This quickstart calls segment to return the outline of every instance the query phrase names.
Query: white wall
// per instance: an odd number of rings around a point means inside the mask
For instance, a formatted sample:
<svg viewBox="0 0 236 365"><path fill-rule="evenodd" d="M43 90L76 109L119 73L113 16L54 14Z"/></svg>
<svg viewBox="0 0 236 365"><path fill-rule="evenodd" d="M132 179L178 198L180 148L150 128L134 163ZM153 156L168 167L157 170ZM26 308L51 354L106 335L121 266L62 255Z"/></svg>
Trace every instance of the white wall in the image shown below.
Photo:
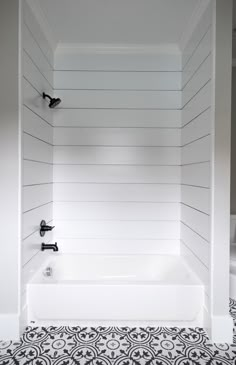
<svg viewBox="0 0 236 365"><path fill-rule="evenodd" d="M235 104L236 96L236 62L234 66L232 69L232 106L231 127L231 214L235 215L236 213L236 142L235 144L236 136L236 102ZM233 44L236 49L236 39L234 38Z"/></svg>
<svg viewBox="0 0 236 365"><path fill-rule="evenodd" d="M0 45L1 49L0 56L0 82L1 86L0 97L0 169L1 173L0 184L0 194L1 208L0 212L1 230L0 278L0 339L7 339L17 338L19 335L19 323L20 303L19 299L20 283L20 213L21 209L20 204L20 180L21 176L20 167L20 160L21 156L20 147L20 117L19 98L20 92L19 65L20 55L19 32L20 27L19 4L18 0L1 0L0 25Z"/></svg>
<svg viewBox="0 0 236 365"><path fill-rule="evenodd" d="M62 99L62 103L54 114L54 220L56 237L63 251L89 252L140 253L175 253L179 251L180 183L180 119L181 97L181 69L180 56L163 54L158 55L128 54L93 54L79 53L70 49L65 52L61 49L56 53L54 79L55 94Z"/></svg>
<svg viewBox="0 0 236 365"><path fill-rule="evenodd" d="M208 6L198 23L187 43L182 56L183 67L182 80L183 93L182 128L182 176L181 199L181 252L204 282L206 295L209 296L209 276L210 254L210 225L211 203L211 144L212 122L212 75L213 69L212 46L212 6Z"/></svg>
<svg viewBox="0 0 236 365"><path fill-rule="evenodd" d="M40 246L42 242L47 243L51 238L51 233L47 233L44 239L39 236L39 226L42 219L49 223L52 221L52 201L53 147L53 112L49 109L47 101L42 98L42 92L53 94L53 52L43 32L26 1L23 2L23 10L22 39L23 44L22 57L23 76L22 77L22 91L23 95L22 106L22 138L23 160L23 182L22 203L23 207L22 248L22 305L24 308L25 302L26 283L27 284L41 260L45 258L44 254L40 252Z"/></svg>

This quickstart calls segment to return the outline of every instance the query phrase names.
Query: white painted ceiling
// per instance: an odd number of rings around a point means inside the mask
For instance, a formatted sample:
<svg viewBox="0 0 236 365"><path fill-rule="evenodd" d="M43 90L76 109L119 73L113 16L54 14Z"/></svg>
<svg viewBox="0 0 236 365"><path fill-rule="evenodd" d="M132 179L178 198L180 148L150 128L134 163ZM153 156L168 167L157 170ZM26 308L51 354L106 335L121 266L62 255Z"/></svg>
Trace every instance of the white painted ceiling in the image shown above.
<svg viewBox="0 0 236 365"><path fill-rule="evenodd" d="M52 32L53 37L57 43L108 44L143 44L154 45L179 43L189 21L195 10L203 0L38 0Z"/></svg>

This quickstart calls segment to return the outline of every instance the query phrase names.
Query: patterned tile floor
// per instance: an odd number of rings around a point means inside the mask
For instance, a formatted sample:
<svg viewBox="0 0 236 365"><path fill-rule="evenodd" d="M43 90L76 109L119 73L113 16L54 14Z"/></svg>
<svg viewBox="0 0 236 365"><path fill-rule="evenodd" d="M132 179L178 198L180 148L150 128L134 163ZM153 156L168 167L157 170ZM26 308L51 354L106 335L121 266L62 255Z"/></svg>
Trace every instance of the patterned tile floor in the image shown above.
<svg viewBox="0 0 236 365"><path fill-rule="evenodd" d="M230 311L235 323L235 332L234 345L223 344L219 345L211 343L203 329L199 328L191 329L169 328L156 328L152 327L142 328L130 328L126 327L122 328L112 327L107 328L101 327L94 328L68 327L55 327L41 328L27 327L25 332L18 343L0 341L0 365L112 365L208 365L236 365L236 302L230 299Z"/></svg>

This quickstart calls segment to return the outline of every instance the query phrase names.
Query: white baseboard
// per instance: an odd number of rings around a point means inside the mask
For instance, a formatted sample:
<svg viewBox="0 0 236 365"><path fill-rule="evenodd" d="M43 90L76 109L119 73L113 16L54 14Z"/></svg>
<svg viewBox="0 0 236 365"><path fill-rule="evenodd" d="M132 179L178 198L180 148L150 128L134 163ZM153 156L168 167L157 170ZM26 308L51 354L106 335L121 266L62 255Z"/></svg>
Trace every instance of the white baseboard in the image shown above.
<svg viewBox="0 0 236 365"><path fill-rule="evenodd" d="M12 313L10 314L1 314L0 317L0 340L19 340L20 336L20 324L19 315L16 313Z"/></svg>
<svg viewBox="0 0 236 365"><path fill-rule="evenodd" d="M230 315L227 315L223 316L212 316L211 319L211 327L208 333L211 341L215 343L225 343L232 344L233 342L233 320Z"/></svg>

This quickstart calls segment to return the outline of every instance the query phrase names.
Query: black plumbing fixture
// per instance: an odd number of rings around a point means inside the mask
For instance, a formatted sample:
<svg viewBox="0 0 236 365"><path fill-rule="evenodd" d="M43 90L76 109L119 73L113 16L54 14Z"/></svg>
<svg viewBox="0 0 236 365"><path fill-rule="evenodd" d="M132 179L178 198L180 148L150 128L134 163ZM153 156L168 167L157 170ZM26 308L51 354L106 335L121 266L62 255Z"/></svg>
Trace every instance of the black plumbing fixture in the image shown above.
<svg viewBox="0 0 236 365"><path fill-rule="evenodd" d="M43 92L42 97L43 95L43 99L48 98L49 98L50 102L49 101L49 106L50 108L54 108L61 103L61 99L59 98L53 98L47 94Z"/></svg>
<svg viewBox="0 0 236 365"><path fill-rule="evenodd" d="M53 228L55 228L55 226L51 226L47 225L45 220L42 220L40 224L40 236L42 237L44 236L46 232L51 231L52 231Z"/></svg>
<svg viewBox="0 0 236 365"><path fill-rule="evenodd" d="M57 242L54 243L56 244L48 244L42 243L41 246L41 251L48 250L53 250L55 252L59 251L57 244Z"/></svg>

